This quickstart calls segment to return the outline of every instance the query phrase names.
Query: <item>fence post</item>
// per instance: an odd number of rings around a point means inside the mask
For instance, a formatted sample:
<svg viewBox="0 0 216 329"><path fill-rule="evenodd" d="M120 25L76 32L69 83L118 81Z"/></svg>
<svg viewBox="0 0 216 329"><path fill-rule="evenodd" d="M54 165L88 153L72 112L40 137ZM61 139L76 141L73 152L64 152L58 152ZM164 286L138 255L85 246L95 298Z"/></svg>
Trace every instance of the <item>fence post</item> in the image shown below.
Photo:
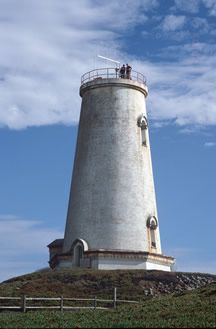
<svg viewBox="0 0 216 329"><path fill-rule="evenodd" d="M21 308L24 313L26 312L26 295L23 295L21 301Z"/></svg>
<svg viewBox="0 0 216 329"><path fill-rule="evenodd" d="M60 308L61 314L63 311L63 307L64 309L63 303L63 299L64 301L63 296L61 296L60 301Z"/></svg>
<svg viewBox="0 0 216 329"><path fill-rule="evenodd" d="M94 309L96 309L97 305L97 297L95 295L94 299L93 303L94 301Z"/></svg>
<svg viewBox="0 0 216 329"><path fill-rule="evenodd" d="M116 308L117 302L117 289L118 288L114 287L114 294L113 303L113 307Z"/></svg>

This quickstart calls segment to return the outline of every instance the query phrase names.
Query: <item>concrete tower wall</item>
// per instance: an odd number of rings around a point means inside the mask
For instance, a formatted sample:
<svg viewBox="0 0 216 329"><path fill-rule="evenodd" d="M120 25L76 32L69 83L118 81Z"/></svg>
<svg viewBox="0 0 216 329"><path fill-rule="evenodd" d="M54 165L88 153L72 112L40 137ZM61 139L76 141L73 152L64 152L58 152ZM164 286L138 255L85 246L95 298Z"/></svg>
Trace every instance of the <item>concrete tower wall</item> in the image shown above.
<svg viewBox="0 0 216 329"><path fill-rule="evenodd" d="M146 136L146 146L142 144L141 128L136 124L140 115L146 115L145 97L147 96L147 87L135 81L120 79L103 79L89 82L81 86L80 93L82 97L82 104L71 188L63 250L65 252L70 250L73 242L78 238L85 240L90 250L99 249L145 251L150 251L147 228L147 219L152 216L157 217L157 213L151 159L148 128L145 132ZM159 233L159 227L156 231L156 241L157 249L153 252L161 253Z"/></svg>

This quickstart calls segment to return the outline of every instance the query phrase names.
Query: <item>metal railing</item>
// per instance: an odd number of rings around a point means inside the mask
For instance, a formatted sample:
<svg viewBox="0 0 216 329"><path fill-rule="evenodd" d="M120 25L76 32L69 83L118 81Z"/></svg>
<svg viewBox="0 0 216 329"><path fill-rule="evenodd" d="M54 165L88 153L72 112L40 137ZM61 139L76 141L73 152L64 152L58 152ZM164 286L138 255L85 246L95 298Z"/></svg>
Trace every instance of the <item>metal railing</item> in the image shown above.
<svg viewBox="0 0 216 329"><path fill-rule="evenodd" d="M108 67L110 68L103 68L92 70L82 75L81 80L81 85L82 85L90 81L104 79L129 79L146 85L146 77L142 74L136 71L132 70L131 71L130 76L129 78L126 74L124 75L120 74L120 72L119 68L113 68Z"/></svg>

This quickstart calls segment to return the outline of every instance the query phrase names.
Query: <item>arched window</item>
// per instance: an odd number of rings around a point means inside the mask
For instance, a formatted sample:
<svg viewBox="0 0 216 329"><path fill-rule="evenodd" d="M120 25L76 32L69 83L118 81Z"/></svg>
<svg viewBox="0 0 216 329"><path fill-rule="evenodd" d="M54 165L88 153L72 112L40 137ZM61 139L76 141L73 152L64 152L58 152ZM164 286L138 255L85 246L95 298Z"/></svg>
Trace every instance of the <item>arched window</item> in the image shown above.
<svg viewBox="0 0 216 329"><path fill-rule="evenodd" d="M150 228L150 232L151 242L151 246L152 248L156 248L156 241L155 234L155 230Z"/></svg>
<svg viewBox="0 0 216 329"><path fill-rule="evenodd" d="M147 221L147 226L150 232L149 236L150 240L150 247L153 248L157 248L156 241L156 230L158 225L157 220L155 216L151 216L153 217L149 217Z"/></svg>
<svg viewBox="0 0 216 329"><path fill-rule="evenodd" d="M147 136L146 132L148 127L147 119L145 115L143 114L139 116L137 122L138 127L142 128L141 129L141 133L142 145L146 146L147 144Z"/></svg>

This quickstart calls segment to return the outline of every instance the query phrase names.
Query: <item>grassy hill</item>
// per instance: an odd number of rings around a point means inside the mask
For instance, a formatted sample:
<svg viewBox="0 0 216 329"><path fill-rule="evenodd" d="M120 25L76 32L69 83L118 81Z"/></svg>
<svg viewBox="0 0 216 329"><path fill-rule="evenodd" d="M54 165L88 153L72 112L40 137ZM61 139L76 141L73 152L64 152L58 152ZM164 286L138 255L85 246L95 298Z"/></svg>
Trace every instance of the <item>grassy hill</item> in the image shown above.
<svg viewBox="0 0 216 329"><path fill-rule="evenodd" d="M135 305L119 305L116 310L112 309L104 311L98 310L73 311L62 314L58 311L30 311L25 314L12 312L0 312L0 328L105 328L160 328L164 327L175 328L204 328L209 327L216 328L216 276L202 273L167 272L138 270L122 271L99 271L78 269L80 270L62 270L54 271L48 270L40 271L8 280L0 284L0 296L19 296L23 294L30 296L50 296L81 297L98 297L113 298L113 288L117 286L117 296L121 299L129 299L141 301Z"/></svg>

